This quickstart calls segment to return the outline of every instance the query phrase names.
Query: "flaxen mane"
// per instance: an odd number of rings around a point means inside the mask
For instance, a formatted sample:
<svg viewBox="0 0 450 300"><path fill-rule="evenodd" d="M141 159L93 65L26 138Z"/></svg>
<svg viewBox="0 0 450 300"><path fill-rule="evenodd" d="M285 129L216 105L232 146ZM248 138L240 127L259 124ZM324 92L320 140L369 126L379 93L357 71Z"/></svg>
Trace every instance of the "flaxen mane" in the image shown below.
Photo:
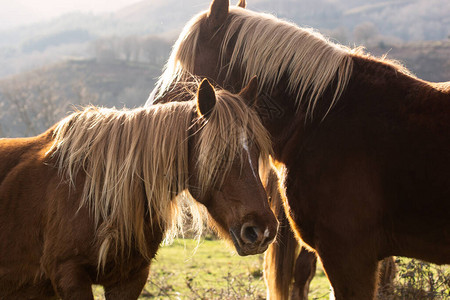
<svg viewBox="0 0 450 300"><path fill-rule="evenodd" d="M165 234L166 241L171 239L179 232L183 223L183 209L190 209L195 229L200 234L206 210L197 204L186 191L188 182L188 160L193 158L197 161L200 191L206 193L214 188L218 188L236 157L242 157L242 137L244 136L256 143L261 152L262 157L268 157L271 150L268 135L255 113L248 108L242 100L225 91L217 91L217 102L213 111L207 120L197 117L195 110L195 101L163 104L132 110L120 110L90 107L69 116L60 122L54 130L54 144L48 153L57 157L59 170L64 177L76 184L77 174L81 171L86 173L83 195L81 205L89 206L98 227L97 238L100 246L99 267L104 265L108 252L113 247L123 255L133 246L145 257L147 257L146 242L143 229L146 209L150 212L151 223L159 225ZM188 140L190 133L198 136L196 142L198 157L188 157ZM181 193L184 197L175 197Z"/></svg>
<svg viewBox="0 0 450 300"><path fill-rule="evenodd" d="M231 41L236 42L228 66L222 61L220 66L227 66L221 71L226 73L226 80L230 79L231 71L235 65L243 66L245 73L244 85L254 75L258 76L260 90L271 91L277 86L282 76L286 75L288 79L288 88L290 93L295 95L298 107L306 95L306 112L312 115L318 99L331 84L334 89L334 96L328 111L332 108L346 87L352 73L353 66L352 55L364 55L361 48L351 49L347 47L333 43L319 33L307 28L300 28L294 24L280 20L268 14L254 12L236 7L231 8L224 26L220 30L226 30L221 49L222 58ZM175 45L164 72L158 83L160 96L169 88L173 82L182 79L185 75L193 72L195 58L193 54L195 52L201 25L207 14L203 12L192 19L185 27ZM387 62L404 71L399 64L389 61ZM386 61L384 57L379 61Z"/></svg>

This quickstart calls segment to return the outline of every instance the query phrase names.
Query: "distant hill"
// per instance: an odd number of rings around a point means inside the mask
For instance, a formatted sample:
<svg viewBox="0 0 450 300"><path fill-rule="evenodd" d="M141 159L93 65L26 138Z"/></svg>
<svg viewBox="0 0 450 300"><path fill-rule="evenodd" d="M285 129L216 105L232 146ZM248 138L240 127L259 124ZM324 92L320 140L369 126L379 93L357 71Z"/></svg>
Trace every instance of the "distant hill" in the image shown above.
<svg viewBox="0 0 450 300"><path fill-rule="evenodd" d="M380 56L387 53L387 57L395 59L401 62L418 77L425 80L435 82L450 81L450 40L444 41L412 42L386 48L387 47L371 47L368 49L373 55Z"/></svg>
<svg viewBox="0 0 450 300"><path fill-rule="evenodd" d="M145 102L157 79L161 73L162 65L155 65L143 63L133 63L122 61L113 61L107 62L92 60L69 60L67 61L21 74L9 77L0 80L0 85L7 85L15 82L26 81L35 76L41 77L39 83L51 83L53 88L60 98L76 104L77 100L77 92L76 88L79 86L86 88L89 93L96 96L92 103L97 105L120 106L126 105L128 107L140 106ZM30 88L34 88L31 84Z"/></svg>
<svg viewBox="0 0 450 300"><path fill-rule="evenodd" d="M450 1L434 0L374 0L370 1L352 0L285 0L279 1L261 0L251 4L255 1L248 1L249 8L259 11L267 11L275 14L279 17L289 19L301 26L310 26L321 30L325 29L344 28L351 35L357 25L369 22L373 24L383 36L394 36L404 41L436 40L445 39L450 35ZM348 40L340 42L354 42L350 36Z"/></svg>
<svg viewBox="0 0 450 300"><path fill-rule="evenodd" d="M434 0L374 0L370 1L352 0L249 0L248 9L273 13L279 17L291 20L302 26L310 26L320 29L331 29L337 27L345 27L351 32L359 23L372 22L383 34L396 36L406 41L415 40L434 40L446 38L450 33L450 1ZM92 36L114 35L118 36L163 33L181 28L193 15L209 7L210 0L144 0L111 14L98 15L75 13L65 15L48 22L43 22L6 31L0 33L0 46L21 43L28 39L54 34L58 31L81 29L88 31Z"/></svg>
<svg viewBox="0 0 450 300"><path fill-rule="evenodd" d="M91 104L110 107L114 106L119 108L126 107L130 108L142 106L153 88L155 81L160 74L162 66L142 63L128 63L123 61L105 62L98 62L94 60L69 61L17 75L0 80L0 136L21 136L38 134L66 115L68 111L73 111L74 107Z"/></svg>
<svg viewBox="0 0 450 300"><path fill-rule="evenodd" d="M195 14L209 7L210 0L145 0L110 14L99 15L75 13L68 14L47 22L43 22L6 31L0 31L0 77L24 71L63 59L68 56L87 58L93 58L91 42L97 39L114 36L115 37L154 35L175 37L183 25ZM450 36L450 1L436 0L374 0L370 1L352 0L248 0L248 9L272 13L281 18L290 20L301 26L310 26L329 34L342 44L369 44L370 40L358 38L368 34L377 35L377 42L381 40L398 43L406 41L443 40ZM238 1L231 0L233 5Z"/></svg>
<svg viewBox="0 0 450 300"><path fill-rule="evenodd" d="M157 78L161 74L162 64L155 64L114 60L101 61L93 60L70 60L58 64L13 76L0 80L0 136L19 136L37 134L64 116L69 111L73 110L73 105L86 105L90 103L97 105L123 107L134 107L143 105L152 89ZM450 41L413 42L390 47L379 45L368 48L369 52L377 56L388 53L388 58L400 60L415 74L420 78L431 81L450 81Z"/></svg>
<svg viewBox="0 0 450 300"><path fill-rule="evenodd" d="M372 22L382 35L394 36L405 41L432 40L446 39L450 32L450 1L434 0L374 0L370 1L352 0L280 0L276 1L270 0L252 0L247 1L249 9L272 13L279 17L293 21L301 26L308 26L320 29L332 29L338 27L345 27L350 34L359 23ZM134 24L138 28L141 23L141 29L152 23L152 28L163 32L178 29L193 15L209 7L210 0L197 0L181 1L171 0L161 1L145 0L118 11L114 16L123 23ZM231 1L232 5L238 1Z"/></svg>
<svg viewBox="0 0 450 300"><path fill-rule="evenodd" d="M71 104L93 104L111 106L138 106L143 104L161 71L164 60L168 57L170 46L183 25L195 14L208 8L211 0L144 0L112 14L98 15L74 13L46 22L0 32L0 136L35 135L72 110ZM313 26L342 44L365 44L370 52L378 56L388 53L388 57L402 61L412 72L422 79L433 81L450 81L450 1L434 0L374 0L369 2L357 0L247 0L249 9L272 13L279 17L293 21L301 26Z"/></svg>

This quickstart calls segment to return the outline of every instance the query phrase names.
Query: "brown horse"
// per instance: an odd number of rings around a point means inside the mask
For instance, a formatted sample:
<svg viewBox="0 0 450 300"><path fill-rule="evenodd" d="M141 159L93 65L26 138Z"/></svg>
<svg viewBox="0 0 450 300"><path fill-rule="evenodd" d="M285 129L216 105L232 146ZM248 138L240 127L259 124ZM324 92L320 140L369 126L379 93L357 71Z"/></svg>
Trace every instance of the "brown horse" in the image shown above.
<svg viewBox="0 0 450 300"><path fill-rule="evenodd" d="M159 82L157 96L165 93L178 80L189 74L204 76L230 90L239 90L240 85L256 73L260 81L259 91L260 95L259 112L272 138L275 159L285 164L287 178L283 181L287 199L284 203L296 235L319 255L337 299L373 299L376 289L378 262L388 256L397 255L417 258L439 264L450 263L450 84L426 82L415 77L397 63L363 54L360 49L350 49L330 42L318 33L277 19L270 15L252 12L239 7L229 8L229 0L213 0L210 9L194 17L185 27L175 45L166 69Z"/></svg>
<svg viewBox="0 0 450 300"><path fill-rule="evenodd" d="M246 105L255 102L256 86L252 83L237 96L223 90L215 92L206 80L199 87L197 100L157 105L128 111L90 107L69 116L41 135L29 138L0 139L0 299L39 299L60 297L64 299L93 299L91 284L104 285L106 299L136 299L146 282L151 261L164 238L171 240L183 223L183 211L189 208L197 228L201 228L206 207L220 233L231 240L240 256L264 252L276 234L277 221L269 207L266 194L258 175L258 157L266 164L271 150L268 135L255 112Z"/></svg>
<svg viewBox="0 0 450 300"><path fill-rule="evenodd" d="M310 285L316 271L317 260L316 253L302 246L303 242L296 237L289 224L289 221L284 210L282 201L283 197L280 193L277 180L277 176L272 172L265 186L268 194L272 209L277 217L279 223L279 227L276 239L278 241L271 244L265 253L264 268L264 275L267 288L267 299L274 299L308 300ZM392 295L393 291L396 268L394 257L387 257L381 261L379 273L378 292L382 295Z"/></svg>

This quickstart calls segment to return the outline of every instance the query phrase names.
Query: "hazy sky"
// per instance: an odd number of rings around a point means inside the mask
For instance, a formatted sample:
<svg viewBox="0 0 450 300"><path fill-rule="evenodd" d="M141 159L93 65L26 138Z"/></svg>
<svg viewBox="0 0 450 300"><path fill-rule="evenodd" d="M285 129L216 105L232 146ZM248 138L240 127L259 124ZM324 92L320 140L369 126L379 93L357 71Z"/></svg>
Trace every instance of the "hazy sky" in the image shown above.
<svg viewBox="0 0 450 300"><path fill-rule="evenodd" d="M115 11L121 8L134 3L142 1L143 0L0 0L0 29L10 28L16 26L56 17L62 14L73 11L77 11L98 13Z"/></svg>

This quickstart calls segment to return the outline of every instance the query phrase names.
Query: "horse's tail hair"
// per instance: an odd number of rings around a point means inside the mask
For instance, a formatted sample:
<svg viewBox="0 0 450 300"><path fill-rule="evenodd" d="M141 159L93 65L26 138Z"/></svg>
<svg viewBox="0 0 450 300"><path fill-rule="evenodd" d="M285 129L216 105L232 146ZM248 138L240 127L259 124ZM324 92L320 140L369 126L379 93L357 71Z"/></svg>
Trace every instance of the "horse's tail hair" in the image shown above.
<svg viewBox="0 0 450 300"><path fill-rule="evenodd" d="M275 242L271 244L265 254L264 265L264 274L267 290L267 299L274 300L282 300L289 299L289 293L290 287L293 277L295 262L299 248L299 244L292 231L284 210L281 197L277 185L276 188L271 188L271 181L269 180L267 191L268 194L271 198L270 204L272 209L277 217L279 222L279 227L277 237Z"/></svg>

